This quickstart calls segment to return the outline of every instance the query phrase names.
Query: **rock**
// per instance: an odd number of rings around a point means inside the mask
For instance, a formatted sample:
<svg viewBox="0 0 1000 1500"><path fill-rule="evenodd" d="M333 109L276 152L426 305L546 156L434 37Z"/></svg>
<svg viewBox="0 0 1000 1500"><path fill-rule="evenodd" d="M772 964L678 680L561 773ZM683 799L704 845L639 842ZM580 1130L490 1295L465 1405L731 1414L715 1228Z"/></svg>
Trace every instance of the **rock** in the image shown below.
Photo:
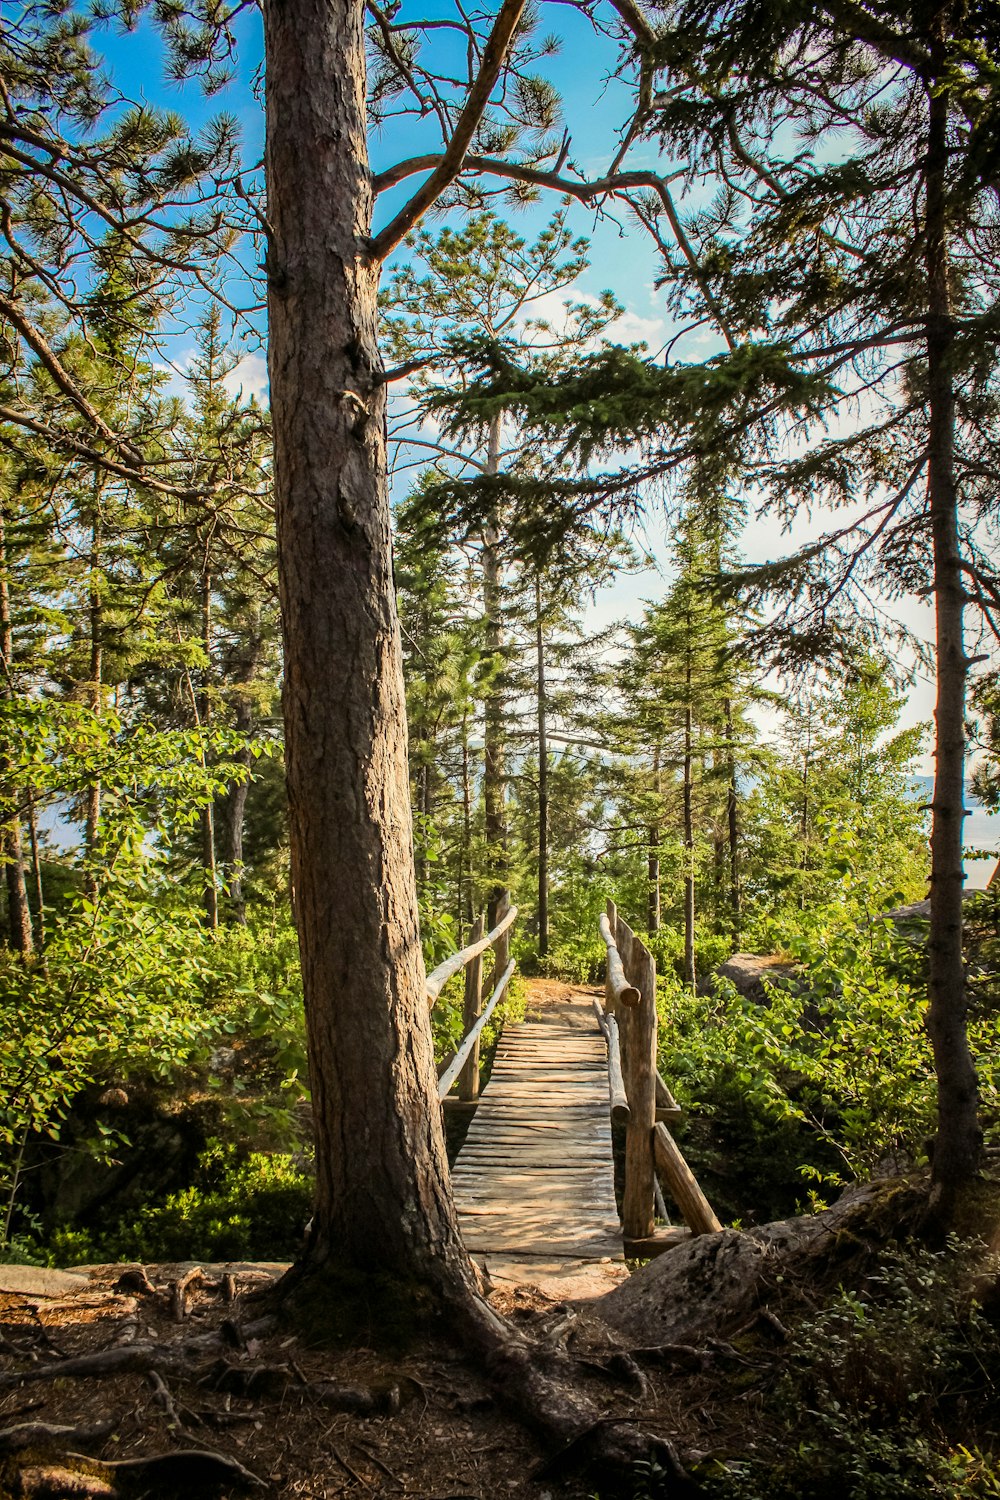
<svg viewBox="0 0 1000 1500"><path fill-rule="evenodd" d="M729 980L741 995L758 1004L766 1004L768 998L766 980L774 981L795 978L797 967L777 956L762 956L739 953L734 955L716 971L718 977Z"/></svg>
<svg viewBox="0 0 1000 1500"><path fill-rule="evenodd" d="M899 927L907 927L919 922L921 923L929 921L930 913L930 900L924 900L885 912L880 914L882 920L890 921Z"/></svg>
<svg viewBox="0 0 1000 1500"><path fill-rule="evenodd" d="M91 1289L88 1277L56 1269L23 1265L0 1265L0 1292L60 1300Z"/></svg>

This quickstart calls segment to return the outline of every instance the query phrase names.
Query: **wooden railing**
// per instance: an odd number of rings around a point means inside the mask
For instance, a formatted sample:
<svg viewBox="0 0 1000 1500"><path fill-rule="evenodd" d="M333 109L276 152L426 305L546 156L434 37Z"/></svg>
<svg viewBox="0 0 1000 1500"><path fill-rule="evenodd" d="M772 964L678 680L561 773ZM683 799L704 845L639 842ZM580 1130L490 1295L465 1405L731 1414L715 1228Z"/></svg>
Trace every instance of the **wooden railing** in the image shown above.
<svg viewBox="0 0 1000 1500"><path fill-rule="evenodd" d="M426 989L429 1007L433 1007L448 980L465 969L465 991L463 1011L464 1038L453 1055L444 1065L438 1079L438 1096L444 1102L457 1079L459 1100L467 1104L475 1103L479 1094L479 1049L481 1033L505 992L516 965L509 955L510 934L518 909L509 905L509 898L505 895L497 904L495 926L484 934L485 920L481 915L473 926L471 943L441 963L426 978ZM493 951L492 992L484 1007L482 1002L483 986L483 955L491 947Z"/></svg>
<svg viewBox="0 0 1000 1500"><path fill-rule="evenodd" d="M721 1225L665 1124L679 1118L682 1113L657 1068L656 970L652 955L610 902L600 921L600 932L608 950L604 1007L595 998L594 1007L608 1047L608 1075L612 1120L626 1127L625 1164L622 1222L626 1253L651 1254L667 1247L674 1239L654 1232L659 1173L693 1234L720 1231Z"/></svg>

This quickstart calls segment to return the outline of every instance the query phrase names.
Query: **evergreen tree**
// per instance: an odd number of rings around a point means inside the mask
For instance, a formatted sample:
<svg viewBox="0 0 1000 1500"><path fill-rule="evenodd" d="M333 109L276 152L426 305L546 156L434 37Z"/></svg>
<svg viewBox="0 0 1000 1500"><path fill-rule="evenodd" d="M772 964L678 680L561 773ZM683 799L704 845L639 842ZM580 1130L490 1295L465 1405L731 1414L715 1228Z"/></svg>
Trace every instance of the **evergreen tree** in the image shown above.
<svg viewBox="0 0 1000 1500"><path fill-rule="evenodd" d="M619 310L608 293L595 304L570 301L569 291L586 266L586 241L572 239L562 211L530 245L494 215L480 211L460 230L445 229L436 236L421 230L408 242L412 258L393 276L382 296L383 324L393 360L420 366L412 376L410 409L400 416L393 432L405 449L433 453L445 474L474 472L496 482L507 471L537 464L537 455L528 456L499 409L480 427L467 432L460 451L441 442L424 425L430 410L445 411L466 382L463 348L482 340L513 339L555 362L584 348ZM511 865L507 819L507 723L512 697L506 668L509 657L504 597L506 509L498 497L486 510L475 530L481 579L485 651L491 689L485 700L484 735L485 873L492 903L511 882ZM541 316L537 305L549 302L566 293L565 317ZM422 513L427 519L437 506L437 487L426 485Z"/></svg>

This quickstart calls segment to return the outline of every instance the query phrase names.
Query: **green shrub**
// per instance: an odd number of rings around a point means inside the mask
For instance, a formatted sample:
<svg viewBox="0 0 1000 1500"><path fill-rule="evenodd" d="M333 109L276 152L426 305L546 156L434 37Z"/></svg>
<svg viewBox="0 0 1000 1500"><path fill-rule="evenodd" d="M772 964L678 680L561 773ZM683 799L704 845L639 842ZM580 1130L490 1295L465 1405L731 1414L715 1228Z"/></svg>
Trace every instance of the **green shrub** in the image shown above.
<svg viewBox="0 0 1000 1500"><path fill-rule="evenodd" d="M939 1500L977 1500L1000 1496L1000 1470L991 1452L993 1414L1000 1389L1000 1335L973 1296L975 1277L981 1270L982 1246L952 1242L945 1252L893 1251L859 1294L842 1290L830 1305L800 1325L787 1350L784 1372L764 1401L765 1440L757 1445L766 1456L718 1466L706 1479L706 1492L733 1500Z"/></svg>
<svg viewBox="0 0 1000 1500"><path fill-rule="evenodd" d="M303 1231L311 1210L312 1180L290 1155L253 1153L240 1160L235 1147L214 1141L200 1159L197 1181L159 1204L148 1206L104 1232L63 1229L55 1231L45 1247L49 1263L63 1265L111 1261L248 1260L283 1260L293 1258L301 1246Z"/></svg>

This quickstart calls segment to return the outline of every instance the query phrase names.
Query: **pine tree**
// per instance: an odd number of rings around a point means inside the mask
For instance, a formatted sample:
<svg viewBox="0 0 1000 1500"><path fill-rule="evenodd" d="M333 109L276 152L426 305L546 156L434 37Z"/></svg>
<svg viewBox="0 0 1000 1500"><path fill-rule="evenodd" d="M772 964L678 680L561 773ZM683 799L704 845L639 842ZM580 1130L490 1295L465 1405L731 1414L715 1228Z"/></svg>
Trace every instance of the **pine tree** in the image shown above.
<svg viewBox="0 0 1000 1500"><path fill-rule="evenodd" d="M445 474L474 472L502 485L502 475L526 465L518 434L498 408L483 425L464 432L461 449L448 448L421 425L431 410L442 414L461 392L466 377L462 350L471 343L509 338L545 354L554 363L585 347L619 310L608 294L595 304L571 301L570 290L586 266L586 242L570 236L563 210L530 246L503 221L486 212L475 213L461 230L444 229L436 236L422 230L410 238L411 260L394 275L381 298L391 355L400 365L417 364L410 390L411 404L394 429L403 448L432 453ZM485 874L491 903L511 884L511 865L507 819L507 721L512 698L505 669L509 656L504 606L507 509L498 492L475 529L481 574L485 653L493 689L486 697L484 731ZM536 304L566 293L566 315L562 324L538 314ZM422 515L427 518L438 508L437 487L425 485Z"/></svg>

